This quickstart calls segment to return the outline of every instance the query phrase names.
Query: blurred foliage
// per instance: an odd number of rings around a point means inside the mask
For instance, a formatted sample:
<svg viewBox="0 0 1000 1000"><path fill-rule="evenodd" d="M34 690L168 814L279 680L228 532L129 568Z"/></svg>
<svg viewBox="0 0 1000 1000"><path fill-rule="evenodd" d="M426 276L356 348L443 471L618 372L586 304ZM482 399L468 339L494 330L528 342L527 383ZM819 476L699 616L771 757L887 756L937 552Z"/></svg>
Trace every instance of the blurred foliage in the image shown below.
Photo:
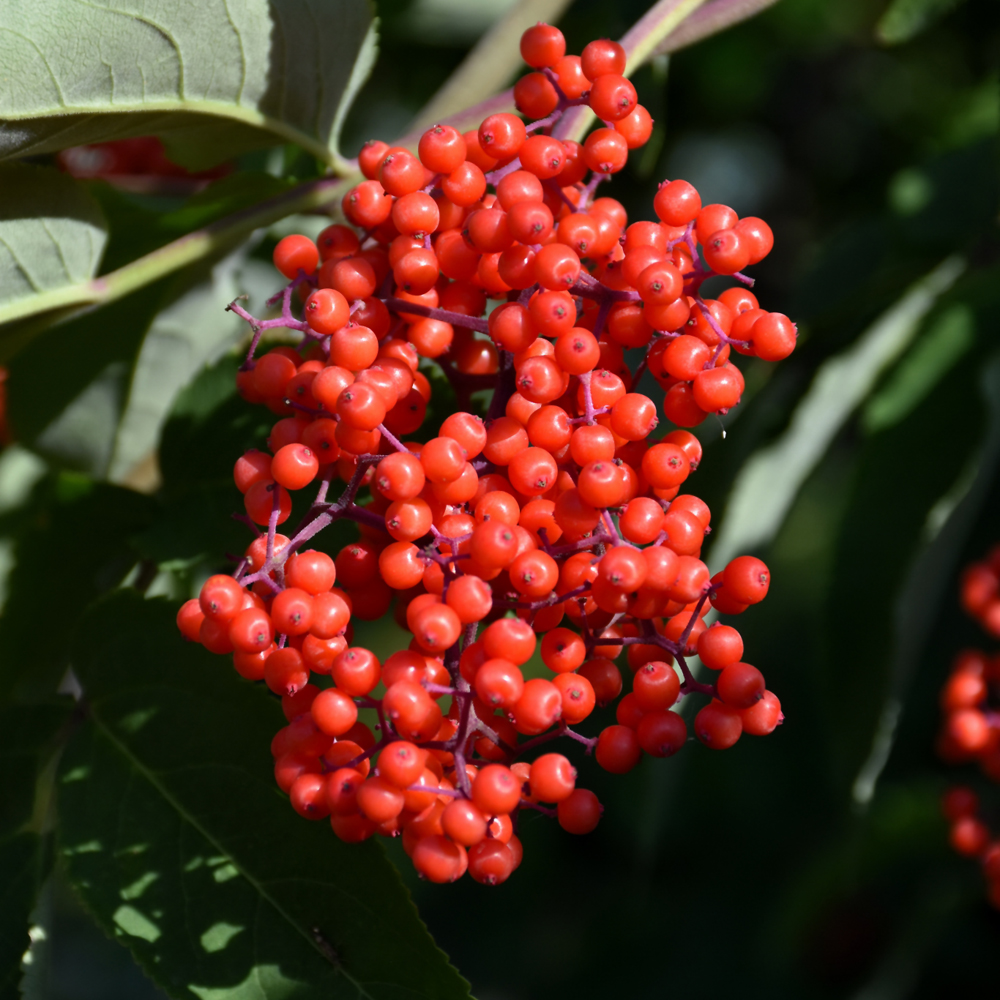
<svg viewBox="0 0 1000 1000"><path fill-rule="evenodd" d="M407 862L398 865L433 936L483 1000L571 995L913 998L990 995L1000 915L988 908L976 866L951 854L936 801L948 781L977 779L934 758L938 691L956 650L985 640L957 609L956 574L1000 537L1000 243L997 236L1000 10L992 0L782 0L759 17L641 69L634 82L657 123L655 139L608 187L635 218L645 215L661 178L686 176L711 200L766 218L776 232L775 252L755 270L761 299L799 322L800 348L773 372L750 363L744 405L700 430L706 453L695 483L721 527L744 495L746 460L783 445L852 358L864 389L806 454L784 518L755 548L774 573L768 600L738 620L748 651L781 699L787 722L768 740L745 739L722 756L694 743L670 761L647 760L623 779L575 759L607 810L594 835L573 839L540 816L523 822L524 865L502 888L420 884ZM205 688L248 714L230 749L261 744L278 708L170 636L162 605L119 594L87 613L94 599L122 587L178 601L246 544L229 475L235 455L264 438L269 419L232 394L236 330L214 304L237 287L257 309L274 284L263 268L278 233L323 225L325 218L298 218L91 314L38 330L11 363L10 412L21 446L0 452L0 551L3 718L5 777L0 865L20 873L3 910L1 997L18 995L11 957L28 941L22 930L52 850L44 818L53 779L49 741L72 709L50 701L69 663L78 663L95 706L62 763L64 780L83 754L96 761L94 801L106 802L134 771L134 797L165 825L184 822L148 774L164 767L164 746L182 758L225 740L196 696L184 679L208 670ZM69 878L103 927L114 927L129 861L65 851L56 878L37 898L26 996L67 1000L157 995L131 968L128 952L98 935L65 888ZM342 148L350 155L368 138L398 136L505 6L473 0L383 0L379 62L346 121ZM173 191L130 193L86 182L109 224L102 274L205 224L320 173L313 156L289 147L242 157L238 172L191 196ZM914 317L898 351L868 364L861 349L917 284L950 257L962 265ZM619 37L648 5L577 0L561 20L573 52L593 37ZM170 735L124 754L117 701L146 698L163 677ZM142 424L136 416L137 373L156 363L151 338L174 336L181 325L191 346ZM306 841L319 832L291 815L276 793L257 792L268 823ZM108 822L79 783L66 794L67 831ZM383 655L406 640L389 622L358 625L358 638ZM147 497L132 491L138 441L159 445ZM105 648L117 612L134 638L136 661ZM334 552L353 529L339 524L316 540ZM152 893L184 893L179 869ZM117 866L115 878L88 885L101 864ZM1000 817L1000 791L983 786L987 806ZM436 426L452 404L444 395L428 417ZM416 920L393 882L394 911ZM135 689L118 696L110 679L128 675ZM213 983L230 988L241 955ZM344 866L379 862L344 850ZM341 856L329 834L314 850ZM130 942L147 966L149 941ZM208 810L203 786L191 808Z"/></svg>

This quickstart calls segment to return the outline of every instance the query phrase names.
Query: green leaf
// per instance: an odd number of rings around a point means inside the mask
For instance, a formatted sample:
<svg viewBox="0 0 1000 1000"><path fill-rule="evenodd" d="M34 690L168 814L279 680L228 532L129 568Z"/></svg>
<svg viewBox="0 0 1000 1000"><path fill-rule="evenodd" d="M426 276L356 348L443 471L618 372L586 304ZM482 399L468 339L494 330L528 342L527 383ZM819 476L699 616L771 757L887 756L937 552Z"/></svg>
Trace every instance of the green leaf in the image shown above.
<svg viewBox="0 0 1000 1000"><path fill-rule="evenodd" d="M148 8L144 5L82 5L71 0L43 0L29 5L16 0L0 0L0 61L10 82L0 97L0 158L35 155L71 146L149 134L162 135L171 153L195 169L219 162L246 150L293 141L330 166L342 165L336 150L340 127L350 103L374 63L376 47L375 22L367 0L244 0L236 5L222 0L203 0L195 5L173 0Z"/></svg>
<svg viewBox="0 0 1000 1000"><path fill-rule="evenodd" d="M954 369L905 418L865 441L854 479L851 499L840 526L834 571L826 604L828 668L820 675L829 686L823 703L828 706L830 743L841 779L854 782L853 795L861 805L869 800L892 743L906 685L961 550L961 543L950 531L938 547L929 547L941 529L942 518L934 512L943 499L953 510L979 469L991 480L999 440L994 426L990 448L983 452L984 405L980 400L971 400L967 373ZM843 644L851 632L850 615L863 613L864 642L850 644L850 654L845 656ZM846 715L837 704L837 692L861 692ZM976 504L961 519L968 531Z"/></svg>
<svg viewBox="0 0 1000 1000"><path fill-rule="evenodd" d="M242 271L247 251L241 250L223 259L212 270L208 278L190 290L156 316L144 338L132 369L128 391L114 435L114 444L106 475L113 481L122 482L137 465L155 450L161 429L179 392L205 367L248 336L248 326L233 313L226 311L227 304L248 291Z"/></svg>
<svg viewBox="0 0 1000 1000"><path fill-rule="evenodd" d="M116 430L121 417L133 364L147 332L160 307L169 301L171 279L167 278L108 306L47 329L26 346L10 363L9 416L18 440L61 465L102 479L106 474L112 458ZM73 364L52 363L52 359L73 357Z"/></svg>
<svg viewBox="0 0 1000 1000"><path fill-rule="evenodd" d="M128 537L149 525L156 507L153 501L132 491L94 482L73 473L45 478L35 490L30 502L30 515L18 533L14 550L15 565L8 580L9 592L0 621L0 700L14 692L23 698L50 697L69 663L69 636L86 605L119 584L137 560ZM42 613L42 605L59 609L57 614Z"/></svg>
<svg viewBox="0 0 1000 1000"><path fill-rule="evenodd" d="M893 0L879 20L875 32L878 39L887 44L897 44L905 42L915 37L960 4L964 0Z"/></svg>
<svg viewBox="0 0 1000 1000"><path fill-rule="evenodd" d="M291 214L328 208L342 197L352 181L324 178L307 182L211 222L99 277L66 285L0 306L0 363L5 362L16 354L55 318L64 319L102 304L113 303L187 267L220 257L257 229L268 226ZM234 181L230 193L235 201L242 203L248 193L245 186ZM212 214L211 206L195 206L194 219L202 212L208 217ZM157 227L152 225L148 234L158 244ZM126 237L125 245L134 241ZM111 249L120 252L115 243Z"/></svg>
<svg viewBox="0 0 1000 1000"><path fill-rule="evenodd" d="M971 309L963 303L954 303L943 310L900 363L885 386L870 398L862 414L862 424L869 433L877 432L895 424L913 410L971 347L974 341L974 319Z"/></svg>
<svg viewBox="0 0 1000 1000"><path fill-rule="evenodd" d="M0 766L5 777L4 794L0 802L0 869L4 874L0 895L0 1000L13 1000L19 996L19 984L22 974L22 958L29 946L29 917L50 864L50 850L45 829L53 775L42 773L52 754L52 743L57 732L69 719L73 704L67 699L64 703L7 706L0 710Z"/></svg>
<svg viewBox="0 0 1000 1000"><path fill-rule="evenodd" d="M19 439L62 465L120 483L133 481L129 475L140 463L149 464L164 420L177 394L201 369L249 335L247 326L225 307L241 294L252 292L256 305L274 290L260 287L261 267L247 266L249 247L239 248L210 267L193 266L107 306L52 327L40 335L13 360L10 414ZM194 199L182 208L155 221L148 212L112 201L116 217L125 214L137 236L117 242L142 242L154 234L181 230L272 186L256 178L246 184L224 184L210 200ZM79 360L53 373L47 359L69 351Z"/></svg>
<svg viewBox="0 0 1000 1000"><path fill-rule="evenodd" d="M792 415L788 429L778 441L756 452L743 467L733 487L719 532L710 550L711 566L721 568L735 555L766 544L775 536L805 479L816 466L845 422L872 390L880 374L905 349L917 331L920 322L940 295L952 285L966 265L959 257L949 257L913 287L848 349L823 363L812 384Z"/></svg>
<svg viewBox="0 0 1000 1000"><path fill-rule="evenodd" d="M177 636L172 605L122 591L91 610L78 630L74 661L92 710L92 721L67 750L61 769L59 852L71 881L104 928L125 943L146 971L174 996L235 1000L273 996L301 998L369 997L378 1000L468 997L468 987L429 937L398 877L377 842L349 846L338 841L325 822L310 823L295 814L274 787L268 741L285 722L276 702L263 691L241 681L226 662Z"/></svg>
<svg viewBox="0 0 1000 1000"><path fill-rule="evenodd" d="M0 204L0 307L17 303L44 292L51 292L90 279L97 273L107 238L107 227L101 208L82 183L54 169L32 165L7 163L0 165L0 186L5 194Z"/></svg>

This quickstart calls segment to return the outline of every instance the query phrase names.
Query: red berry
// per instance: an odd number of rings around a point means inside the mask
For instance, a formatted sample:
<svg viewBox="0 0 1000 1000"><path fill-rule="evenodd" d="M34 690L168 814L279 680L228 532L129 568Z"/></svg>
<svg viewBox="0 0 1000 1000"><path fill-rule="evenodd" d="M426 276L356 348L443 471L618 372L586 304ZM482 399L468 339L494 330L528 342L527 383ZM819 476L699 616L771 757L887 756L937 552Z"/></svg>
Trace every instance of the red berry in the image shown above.
<svg viewBox="0 0 1000 1000"><path fill-rule="evenodd" d="M539 23L525 30L520 41L520 50L522 58L532 68L539 69L552 66L565 54L566 43L562 32L556 27L539 22Z"/></svg>
<svg viewBox="0 0 1000 1000"><path fill-rule="evenodd" d="M290 235L281 239L276 246L273 253L273 259L275 266L286 278L294 279L300 271L310 276L315 270L319 261L319 251L315 243L307 237L299 235Z"/></svg>
<svg viewBox="0 0 1000 1000"><path fill-rule="evenodd" d="M594 793L585 789L575 789L569 797L558 803L557 808L557 815L560 826L569 833L578 834L588 833L595 829L600 819L603 809Z"/></svg>

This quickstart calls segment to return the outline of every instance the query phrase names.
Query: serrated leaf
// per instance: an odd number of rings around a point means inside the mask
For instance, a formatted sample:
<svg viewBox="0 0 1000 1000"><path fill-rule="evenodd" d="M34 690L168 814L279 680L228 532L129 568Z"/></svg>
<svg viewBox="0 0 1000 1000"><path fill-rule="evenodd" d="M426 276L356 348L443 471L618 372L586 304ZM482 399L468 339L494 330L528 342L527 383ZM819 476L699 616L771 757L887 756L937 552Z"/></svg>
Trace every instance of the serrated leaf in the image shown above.
<svg viewBox="0 0 1000 1000"><path fill-rule="evenodd" d="M893 0L881 17L876 27L876 35L879 40L887 44L897 44L909 41L960 4L964 0Z"/></svg>
<svg viewBox="0 0 1000 1000"><path fill-rule="evenodd" d="M34 155L71 146L148 134L160 134L189 167L202 167L228 158L241 151L292 141L330 165L339 163L336 146L340 126L351 100L373 65L376 44L371 6L364 0L244 0L235 4L220 0L203 0L196 4L170 0L150 8L143 4L85 5L69 0L43 0L29 5L15 0L0 0L0 63L5 67L6 85L0 92L0 158Z"/></svg>
<svg viewBox="0 0 1000 1000"><path fill-rule="evenodd" d="M721 527L709 553L711 566L721 568L735 555L765 545L775 536L803 482L825 453L840 428L872 390L880 374L905 349L917 331L920 322L941 295L952 285L966 265L959 257L949 257L912 288L847 350L823 363L810 388L793 412L788 429L778 441L756 452L743 467L733 487Z"/></svg>
<svg viewBox="0 0 1000 1000"><path fill-rule="evenodd" d="M0 307L12 304L44 292L53 292L89 279L97 273L107 239L107 227L101 208L82 183L54 169L32 165L8 163L0 165L0 189L4 190L0 204Z"/></svg>
<svg viewBox="0 0 1000 1000"><path fill-rule="evenodd" d="M430 938L379 844L345 845L337 840L326 822L311 823L297 816L274 787L268 741L284 721L276 702L261 690L241 682L226 661L178 638L172 605L122 591L92 609L78 630L74 661L92 710L92 721L70 747L62 763L60 853L71 881L101 925L127 945L149 974L174 996L234 1000L278 995L291 998L468 998L468 987Z"/></svg>

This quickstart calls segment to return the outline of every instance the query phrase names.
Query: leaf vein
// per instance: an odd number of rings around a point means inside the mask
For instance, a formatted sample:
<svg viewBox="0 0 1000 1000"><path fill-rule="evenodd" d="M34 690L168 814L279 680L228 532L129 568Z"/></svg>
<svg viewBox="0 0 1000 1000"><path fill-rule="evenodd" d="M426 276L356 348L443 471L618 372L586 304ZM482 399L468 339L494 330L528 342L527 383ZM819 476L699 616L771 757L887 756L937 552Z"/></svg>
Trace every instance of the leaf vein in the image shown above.
<svg viewBox="0 0 1000 1000"><path fill-rule="evenodd" d="M239 88L236 95L235 102L241 105L247 79L248 65L243 37L241 33L237 27L231 13L228 0L223 0L224 10L235 35L240 49L241 71L241 76Z"/></svg>
<svg viewBox="0 0 1000 1000"><path fill-rule="evenodd" d="M182 819L200 834L221 854L229 858L233 865L262 898L267 900L281 916L303 937L307 940L314 951L326 960L326 957L312 937L265 889L263 883L247 872L221 843L211 835L163 785L156 774L139 761L127 745L120 740L95 712L93 718L96 725L134 770L149 782ZM361 996L374 1000L346 970L340 965L337 969L357 988Z"/></svg>
<svg viewBox="0 0 1000 1000"><path fill-rule="evenodd" d="M74 282L75 277L72 273L64 252L63 247L59 240L54 236L49 227L48 222L44 217L37 220L52 243L58 256L64 272L66 275L68 284Z"/></svg>
<svg viewBox="0 0 1000 1000"><path fill-rule="evenodd" d="M0 31L4 31L25 41L35 49L49 74L56 89L60 104L65 107L67 103L64 96L61 85L44 52L36 42L28 36L9 28L0 26Z"/></svg>
<svg viewBox="0 0 1000 1000"><path fill-rule="evenodd" d="M0 236L0 244L7 248L18 269L24 276L35 292L40 293L45 290L43 286L40 286L19 256L14 247L9 241Z"/></svg>
<svg viewBox="0 0 1000 1000"><path fill-rule="evenodd" d="M135 12L125 11L96 3L91 0L74 0L78 4L136 21L154 29L171 45L176 54L178 74L178 94L183 101L185 95L185 66L180 44L168 28L158 23L151 18Z"/></svg>

